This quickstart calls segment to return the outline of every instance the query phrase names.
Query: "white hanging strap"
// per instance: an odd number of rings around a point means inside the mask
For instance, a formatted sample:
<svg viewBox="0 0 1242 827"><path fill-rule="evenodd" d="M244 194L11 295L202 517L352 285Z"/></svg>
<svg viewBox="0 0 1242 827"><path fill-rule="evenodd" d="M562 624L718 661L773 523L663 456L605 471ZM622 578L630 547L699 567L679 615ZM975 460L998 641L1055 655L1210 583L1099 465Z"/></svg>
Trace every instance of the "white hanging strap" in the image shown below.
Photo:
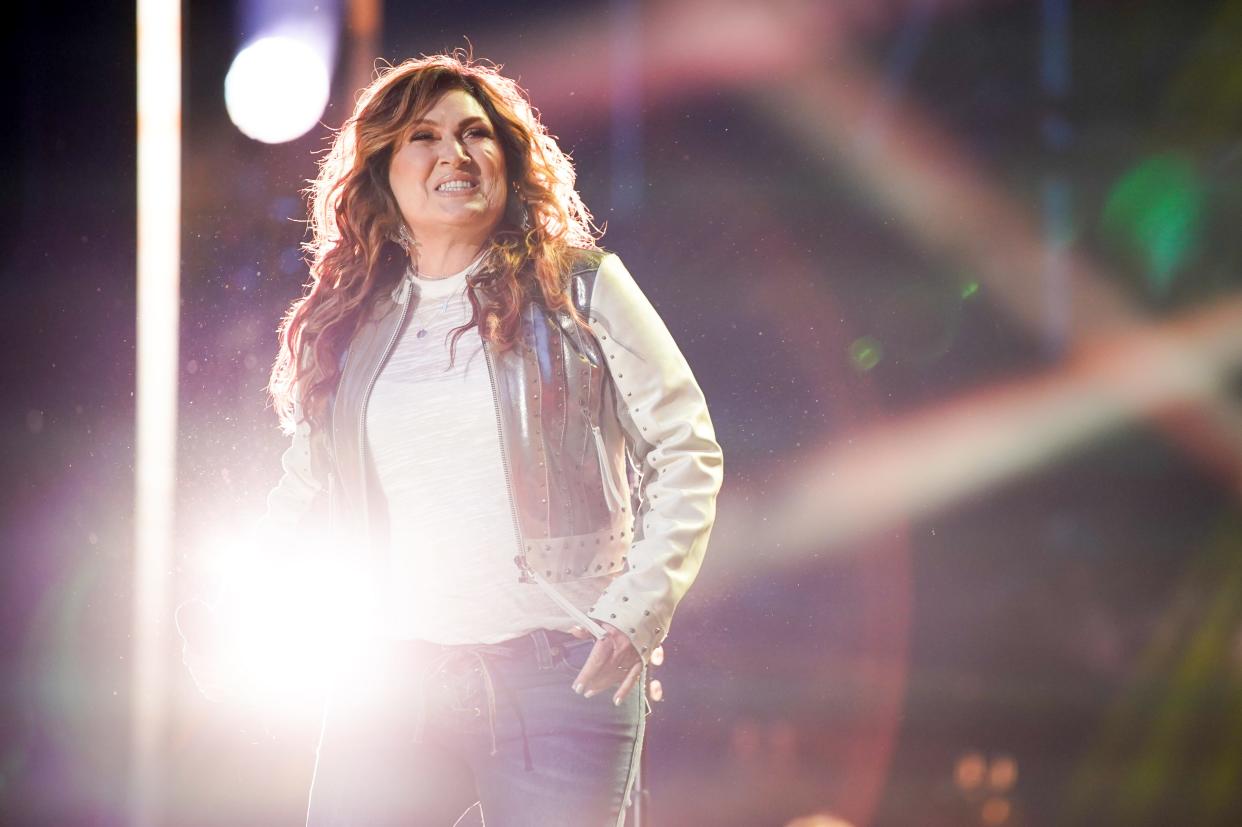
<svg viewBox="0 0 1242 827"><path fill-rule="evenodd" d="M535 581L555 603L565 611L594 637L598 640L604 638L607 634L606 630L596 621L588 616L562 594L544 577L519 557L514 559L525 574Z"/></svg>

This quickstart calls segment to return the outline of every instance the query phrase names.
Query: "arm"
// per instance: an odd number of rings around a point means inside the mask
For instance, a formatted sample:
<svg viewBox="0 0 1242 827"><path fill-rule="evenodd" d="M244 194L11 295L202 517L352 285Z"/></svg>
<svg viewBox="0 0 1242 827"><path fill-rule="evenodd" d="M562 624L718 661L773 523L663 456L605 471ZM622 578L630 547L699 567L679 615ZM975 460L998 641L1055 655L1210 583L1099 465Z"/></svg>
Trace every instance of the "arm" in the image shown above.
<svg viewBox="0 0 1242 827"><path fill-rule="evenodd" d="M668 634L674 610L695 579L700 568L715 515L715 502L722 480L722 451L716 440L704 396L670 332L615 253L601 261L592 296L590 325L601 345L615 387L619 420L642 472L641 505L636 515L635 540L628 555L630 568L611 582L590 613L591 618L611 624L626 634L645 662Z"/></svg>
<svg viewBox="0 0 1242 827"><path fill-rule="evenodd" d="M237 667L229 635L240 605L245 605L246 584L240 581L248 575L242 567L233 565L215 591L214 601L208 602L195 597L178 606L175 613L176 627L182 639L182 657L201 693L210 700L223 700L236 691ZM297 425L290 444L281 456L282 477L268 495L265 513L255 525L243 535L246 556L278 555L295 546L308 518L313 517L316 498L325 492L325 486L312 470L311 455L312 431L304 419L301 405L295 399L294 412Z"/></svg>
<svg viewBox="0 0 1242 827"><path fill-rule="evenodd" d="M299 537L306 536L308 522L316 518L316 500L326 494L326 482L312 470L311 456L313 435L299 402L295 397L294 413L297 424L290 443L281 456L282 476L266 497L266 509L258 521L248 528L240 528L237 539L241 544L241 550L246 557L270 555L277 556L298 545ZM239 597L238 577L244 576L237 565L226 571L226 578L214 588L211 604L227 611ZM182 635L193 644L193 635Z"/></svg>
<svg viewBox="0 0 1242 827"><path fill-rule="evenodd" d="M293 413L296 424L290 443L281 456L282 475L277 483L267 494L265 511L246 536L245 554L253 559L274 562L292 554L299 554L313 546L316 539L325 537L328 482L320 463L312 461L320 447L321 435L312 428L304 413L299 394L295 388ZM227 582L223 585L222 604L227 605L238 596L237 584ZM243 568L234 566L233 573L241 576Z"/></svg>
<svg viewBox="0 0 1242 827"><path fill-rule="evenodd" d="M266 510L256 527L255 536L261 543L276 543L282 537L287 541L297 534L317 497L326 494L326 484L314 471L312 465L312 432L309 422L305 419L300 399L294 396L294 416L297 423L291 443L281 456L282 475L278 483L269 493L266 500Z"/></svg>

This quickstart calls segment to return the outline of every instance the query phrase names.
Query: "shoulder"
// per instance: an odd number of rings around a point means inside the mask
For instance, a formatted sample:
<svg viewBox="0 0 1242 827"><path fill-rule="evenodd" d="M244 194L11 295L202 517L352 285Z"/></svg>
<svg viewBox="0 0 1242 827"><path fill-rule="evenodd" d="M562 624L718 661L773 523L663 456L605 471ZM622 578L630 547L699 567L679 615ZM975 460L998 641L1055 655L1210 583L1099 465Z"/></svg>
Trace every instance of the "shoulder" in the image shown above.
<svg viewBox="0 0 1242 827"><path fill-rule="evenodd" d="M571 276L593 272L598 269L603 260L614 253L602 248L587 249L579 248L572 248L569 253L569 258L568 274Z"/></svg>
<svg viewBox="0 0 1242 827"><path fill-rule="evenodd" d="M601 272L607 273L619 265L620 261L616 254L603 248L587 249L576 248L571 251L567 271L567 282L578 311L585 313L590 310Z"/></svg>

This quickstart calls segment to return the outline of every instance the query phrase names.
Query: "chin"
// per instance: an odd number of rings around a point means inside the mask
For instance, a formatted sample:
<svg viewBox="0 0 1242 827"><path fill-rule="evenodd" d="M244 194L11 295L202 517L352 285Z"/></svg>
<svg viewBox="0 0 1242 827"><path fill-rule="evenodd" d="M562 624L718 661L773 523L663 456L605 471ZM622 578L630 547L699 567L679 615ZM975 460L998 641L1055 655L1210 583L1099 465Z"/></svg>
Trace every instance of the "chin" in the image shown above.
<svg viewBox="0 0 1242 827"><path fill-rule="evenodd" d="M464 210L445 216L444 223L457 227L476 227L482 230L489 227L494 228L499 222L499 216L490 216L478 211Z"/></svg>

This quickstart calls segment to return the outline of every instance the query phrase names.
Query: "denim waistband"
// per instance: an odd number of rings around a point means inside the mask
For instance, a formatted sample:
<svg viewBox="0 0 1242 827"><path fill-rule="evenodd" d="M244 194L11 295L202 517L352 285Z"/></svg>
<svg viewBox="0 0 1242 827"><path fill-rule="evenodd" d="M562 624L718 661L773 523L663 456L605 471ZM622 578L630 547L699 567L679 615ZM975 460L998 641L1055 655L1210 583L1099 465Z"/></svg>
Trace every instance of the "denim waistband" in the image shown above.
<svg viewBox="0 0 1242 827"><path fill-rule="evenodd" d="M526 634L502 642L489 644L440 644L419 640L395 641L396 649L411 648L420 659L431 658L422 670L417 692L413 740L418 741L422 736L425 725L427 688L431 681L446 668L457 663L473 661L477 665L482 678L486 697L492 756L497 754L495 721L496 717L496 680L490 658L517 659L533 655L539 669L551 669L561 647L568 643L582 640L569 633L555 630L537 629ZM515 702L514 706L522 731L525 762L528 770L532 767L524 717L519 705Z"/></svg>
<svg viewBox="0 0 1242 827"><path fill-rule="evenodd" d="M522 635L497 643L443 644L418 639L390 640L384 643L395 652L407 651L421 660L438 660L456 653L467 654L476 652L506 658L517 658L533 655L542 669L550 666L549 656L554 654L564 645L577 642L588 642L590 638L579 638L568 632L546 629L537 629Z"/></svg>

